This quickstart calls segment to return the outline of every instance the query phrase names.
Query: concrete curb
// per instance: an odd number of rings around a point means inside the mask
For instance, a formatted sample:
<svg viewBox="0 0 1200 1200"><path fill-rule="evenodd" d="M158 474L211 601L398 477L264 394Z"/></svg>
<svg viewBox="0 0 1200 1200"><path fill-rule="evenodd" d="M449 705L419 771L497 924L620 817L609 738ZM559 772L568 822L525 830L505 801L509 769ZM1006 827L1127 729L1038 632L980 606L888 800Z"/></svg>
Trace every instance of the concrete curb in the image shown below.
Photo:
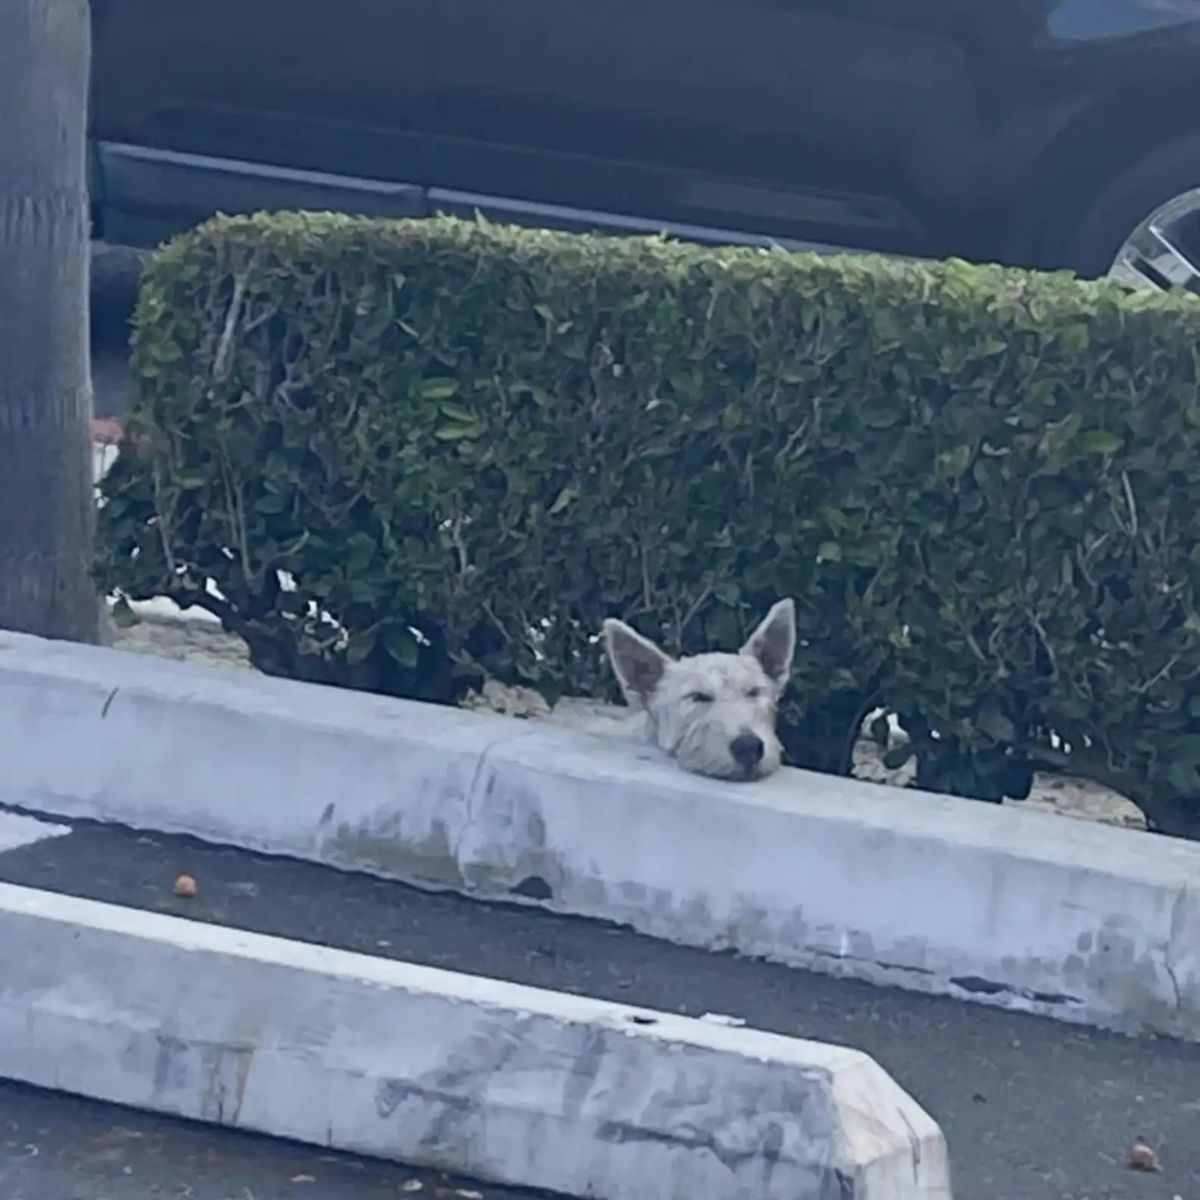
<svg viewBox="0 0 1200 1200"><path fill-rule="evenodd" d="M0 801L28 811L112 822L361 870L415 884L619 922L672 941L1133 1031L1153 1031L1200 1041L1200 845L1025 812L795 771L749 786L692 777L628 742L473 713L6 634L0 640Z"/></svg>
<svg viewBox="0 0 1200 1200"><path fill-rule="evenodd" d="M0 1075L100 1099L513 1184L611 1200L760 1197L764 1200L950 1200L945 1143L935 1123L873 1060L856 1051L467 976L0 884Z"/></svg>

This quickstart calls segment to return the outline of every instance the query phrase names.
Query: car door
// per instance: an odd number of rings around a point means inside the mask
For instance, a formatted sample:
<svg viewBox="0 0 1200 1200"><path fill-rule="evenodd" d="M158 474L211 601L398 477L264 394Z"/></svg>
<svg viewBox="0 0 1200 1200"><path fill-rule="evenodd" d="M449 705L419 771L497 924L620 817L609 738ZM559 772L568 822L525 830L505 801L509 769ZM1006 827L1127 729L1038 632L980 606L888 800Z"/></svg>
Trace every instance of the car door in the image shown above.
<svg viewBox="0 0 1200 1200"><path fill-rule="evenodd" d="M402 211L418 205L417 189L368 187L367 181L413 184L424 179L423 138L426 114L430 0L118 0L94 0L92 132L97 146L105 204L128 224L147 219L175 227L214 212L279 207L349 208L364 211Z"/></svg>
<svg viewBox="0 0 1200 1200"><path fill-rule="evenodd" d="M919 249L922 233L911 199L916 174L942 171L948 190L964 184L979 112L968 44L954 10L987 4L983 0L657 0L438 0L428 163L433 181L471 193L805 239L847 241L896 250Z"/></svg>

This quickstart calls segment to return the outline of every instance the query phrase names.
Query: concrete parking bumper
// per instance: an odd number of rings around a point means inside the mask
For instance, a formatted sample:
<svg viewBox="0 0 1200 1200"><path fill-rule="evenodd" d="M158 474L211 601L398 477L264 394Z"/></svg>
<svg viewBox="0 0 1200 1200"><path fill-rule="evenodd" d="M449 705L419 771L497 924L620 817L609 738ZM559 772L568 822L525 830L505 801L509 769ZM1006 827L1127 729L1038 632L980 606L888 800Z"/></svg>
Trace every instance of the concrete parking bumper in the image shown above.
<svg viewBox="0 0 1200 1200"><path fill-rule="evenodd" d="M2 633L0 644L0 800L28 812L97 819L371 872L400 881L616 921L676 942L1131 1030L1146 1030L1200 1040L1200 846L1171 839L791 770L750 786L691 777L632 743L484 715Z"/></svg>
<svg viewBox="0 0 1200 1200"><path fill-rule="evenodd" d="M934 1122L873 1060L856 1051L411 965L8 885L0 885L0 1075L85 1096L507 1183L608 1200L723 1200L950 1200L946 1147Z"/></svg>

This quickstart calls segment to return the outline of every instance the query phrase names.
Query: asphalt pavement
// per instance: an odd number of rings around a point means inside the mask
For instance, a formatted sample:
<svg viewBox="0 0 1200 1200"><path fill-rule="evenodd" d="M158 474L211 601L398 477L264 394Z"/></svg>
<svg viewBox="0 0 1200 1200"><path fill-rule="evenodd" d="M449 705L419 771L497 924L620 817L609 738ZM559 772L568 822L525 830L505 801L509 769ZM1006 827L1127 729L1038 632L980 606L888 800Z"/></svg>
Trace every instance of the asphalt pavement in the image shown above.
<svg viewBox="0 0 1200 1200"><path fill-rule="evenodd" d="M1200 1195L1200 1047L1163 1039L1134 1039L942 998L917 995L658 942L625 929L515 906L487 905L448 894L431 894L371 877L174 838L76 822L71 833L0 852L0 880L542 987L698 1016L710 1012L736 1016L759 1028L857 1047L872 1055L938 1119L949 1142L958 1200L1196 1200ZM181 1185L193 1188L198 1200L245 1200L235 1183L253 1197L294 1195L286 1172L308 1152L207 1131L163 1132L162 1122L146 1121L147 1141L117 1144L135 1172L177 1158L153 1147L186 1142L178 1157ZM125 1192L60 1190L68 1172L86 1170L85 1146L105 1120L87 1107L43 1097L37 1102L55 1113L44 1141L67 1163L40 1183L38 1160L9 1159L0 1173L24 1162L24 1200L124 1200ZM340 1167L330 1160L330 1198L347 1170L385 1190L409 1177L378 1165ZM30 1125L21 1102L0 1091L0 1144L24 1137ZM1139 1134L1158 1151L1163 1171L1142 1175L1126 1166L1127 1148ZM193 899L175 897L172 884L181 872L194 876L199 888ZM2 1131L15 1109L19 1127L12 1137ZM143 1191L127 1195L172 1196L171 1191ZM13 1184L0 1190L2 1200L14 1200Z"/></svg>

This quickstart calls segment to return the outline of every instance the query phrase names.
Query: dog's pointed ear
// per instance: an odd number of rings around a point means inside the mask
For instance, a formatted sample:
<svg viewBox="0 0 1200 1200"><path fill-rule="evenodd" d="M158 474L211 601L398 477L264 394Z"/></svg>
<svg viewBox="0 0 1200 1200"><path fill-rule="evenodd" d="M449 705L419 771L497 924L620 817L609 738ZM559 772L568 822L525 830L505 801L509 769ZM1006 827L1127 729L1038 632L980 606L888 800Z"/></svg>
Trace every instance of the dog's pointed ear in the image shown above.
<svg viewBox="0 0 1200 1200"><path fill-rule="evenodd" d="M796 645L796 623L794 602L790 597L777 602L750 636L740 652L756 658L769 678L781 687L790 676Z"/></svg>
<svg viewBox="0 0 1200 1200"><path fill-rule="evenodd" d="M602 631L609 659L627 702L632 705L646 706L651 695L662 679L667 667L672 660L662 650L621 621L611 618L604 621Z"/></svg>

